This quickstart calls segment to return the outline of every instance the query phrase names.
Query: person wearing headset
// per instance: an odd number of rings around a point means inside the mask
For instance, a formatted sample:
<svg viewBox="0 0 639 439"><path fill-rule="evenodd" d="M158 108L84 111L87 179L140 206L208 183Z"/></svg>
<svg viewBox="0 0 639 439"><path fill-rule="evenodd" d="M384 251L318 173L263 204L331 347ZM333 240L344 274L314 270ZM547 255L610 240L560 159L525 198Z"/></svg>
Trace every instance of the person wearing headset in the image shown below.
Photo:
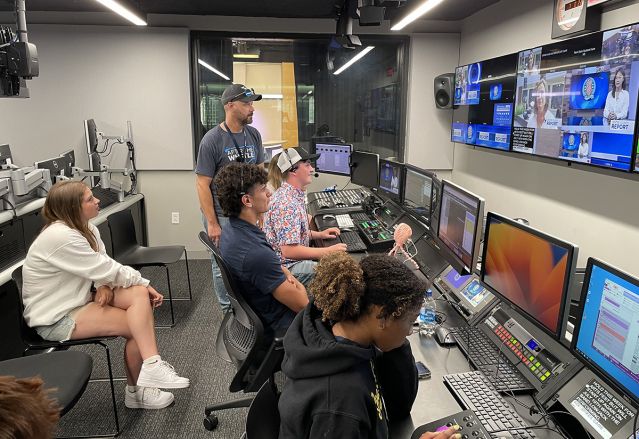
<svg viewBox="0 0 639 439"><path fill-rule="evenodd" d="M224 90L221 100L224 106L225 114L225 120L207 132L201 140L198 153L196 169L196 186L205 230L214 243L218 246L222 230L222 226L228 223L228 218L224 215L217 196L214 181L215 176L225 166L232 162L263 164L265 155L261 137L258 130L250 126L253 120L253 102L261 100L263 96L240 84L232 84ZM220 271L213 257L211 258L214 289L223 312L228 312L230 308L230 302L222 280Z"/></svg>
<svg viewBox="0 0 639 439"><path fill-rule="evenodd" d="M285 148L280 154L278 160L278 167L282 173L283 181L282 185L272 196L269 208L264 217L264 231L268 242L273 248L281 261L300 282L306 286L312 279L314 275L315 261L329 253L336 251L346 251L346 245L341 243L321 248L309 247L310 239L335 239L340 233L338 228L332 227L322 231L312 231L306 211L305 196L305 190L312 180L315 170L311 162L318 159L319 154L309 154L303 148Z"/></svg>

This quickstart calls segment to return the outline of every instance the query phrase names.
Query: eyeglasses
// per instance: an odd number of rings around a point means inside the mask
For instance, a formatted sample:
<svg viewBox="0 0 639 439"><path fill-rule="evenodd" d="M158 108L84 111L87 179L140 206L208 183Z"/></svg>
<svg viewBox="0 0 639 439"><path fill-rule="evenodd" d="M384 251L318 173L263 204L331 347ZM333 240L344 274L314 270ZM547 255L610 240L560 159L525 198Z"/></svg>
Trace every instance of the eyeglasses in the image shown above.
<svg viewBox="0 0 639 439"><path fill-rule="evenodd" d="M228 102L232 102L243 97L250 97L254 95L255 95L254 89L250 88L252 89L247 89L243 92L229 99Z"/></svg>

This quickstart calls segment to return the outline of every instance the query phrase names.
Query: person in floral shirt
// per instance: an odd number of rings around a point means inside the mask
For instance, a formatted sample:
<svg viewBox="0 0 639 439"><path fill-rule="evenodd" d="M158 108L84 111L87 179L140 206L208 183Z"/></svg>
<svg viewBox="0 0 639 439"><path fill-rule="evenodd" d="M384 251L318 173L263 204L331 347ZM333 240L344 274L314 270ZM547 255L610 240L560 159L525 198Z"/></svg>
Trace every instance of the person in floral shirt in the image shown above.
<svg viewBox="0 0 639 439"><path fill-rule="evenodd" d="M311 162L318 158L319 154L310 154L301 148L287 148L280 153L278 160L278 167L283 175L283 184L272 196L269 208L264 217L264 230L267 240L278 256L283 264L302 284L307 285L313 279L316 260L334 251L346 251L346 245L342 243L323 248L309 247L310 239L333 239L339 235L339 229L334 227L321 231L311 231L305 203L305 189L311 183L315 170Z"/></svg>

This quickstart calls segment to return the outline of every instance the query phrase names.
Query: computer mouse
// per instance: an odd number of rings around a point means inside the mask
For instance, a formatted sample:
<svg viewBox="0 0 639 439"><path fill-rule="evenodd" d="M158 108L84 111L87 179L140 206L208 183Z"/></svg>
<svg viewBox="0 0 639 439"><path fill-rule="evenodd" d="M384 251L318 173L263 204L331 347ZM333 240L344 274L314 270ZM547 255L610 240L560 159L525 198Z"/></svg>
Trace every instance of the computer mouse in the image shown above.
<svg viewBox="0 0 639 439"><path fill-rule="evenodd" d="M322 216L323 221L324 220L334 220L335 222L336 218L335 215L330 214L326 214Z"/></svg>
<svg viewBox="0 0 639 439"><path fill-rule="evenodd" d="M436 340L440 345L445 346L452 345L456 344L455 338L449 329L444 327L440 325L440 326L436 327L435 332L435 336Z"/></svg>

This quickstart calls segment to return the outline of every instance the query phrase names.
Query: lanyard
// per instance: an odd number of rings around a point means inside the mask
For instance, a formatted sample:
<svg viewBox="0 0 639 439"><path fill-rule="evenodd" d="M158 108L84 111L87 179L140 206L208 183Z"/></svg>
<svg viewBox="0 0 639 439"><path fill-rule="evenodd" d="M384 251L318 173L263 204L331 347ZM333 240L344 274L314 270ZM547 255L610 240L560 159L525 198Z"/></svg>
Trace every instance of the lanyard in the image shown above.
<svg viewBox="0 0 639 439"><path fill-rule="evenodd" d="M242 163L246 162L245 161L245 158L243 153L238 144L233 134L226 123L227 122L224 122L224 126L227 132L231 138L236 149L238 154L238 159L236 160ZM242 132L244 135L244 150L246 150L247 142L247 138L245 128L243 128Z"/></svg>

